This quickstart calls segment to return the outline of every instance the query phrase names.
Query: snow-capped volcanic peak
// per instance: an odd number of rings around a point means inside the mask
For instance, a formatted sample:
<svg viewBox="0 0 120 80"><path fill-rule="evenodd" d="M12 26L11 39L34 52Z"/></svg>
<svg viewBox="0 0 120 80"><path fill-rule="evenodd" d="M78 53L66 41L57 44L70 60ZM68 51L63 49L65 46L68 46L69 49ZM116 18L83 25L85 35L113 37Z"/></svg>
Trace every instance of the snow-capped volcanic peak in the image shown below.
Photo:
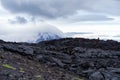
<svg viewBox="0 0 120 80"><path fill-rule="evenodd" d="M55 39L59 39L63 37L63 33L58 29L55 27L45 27L41 29L38 35L38 37L36 41L36 43L43 41L51 40Z"/></svg>
<svg viewBox="0 0 120 80"><path fill-rule="evenodd" d="M47 32L42 32L44 33L39 33L39 37L36 41L38 44L38 42L50 40L54 39L58 39L62 38L58 35L53 33Z"/></svg>

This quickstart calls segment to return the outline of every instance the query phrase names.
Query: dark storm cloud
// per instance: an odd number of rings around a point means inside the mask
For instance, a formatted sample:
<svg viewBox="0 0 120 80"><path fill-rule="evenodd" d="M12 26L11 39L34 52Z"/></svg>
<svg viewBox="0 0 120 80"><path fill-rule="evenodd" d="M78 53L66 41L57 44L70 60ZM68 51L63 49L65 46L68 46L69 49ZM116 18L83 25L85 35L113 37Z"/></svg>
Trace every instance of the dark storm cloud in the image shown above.
<svg viewBox="0 0 120 80"><path fill-rule="evenodd" d="M8 21L13 24L18 24L16 23L23 24L27 23L27 20L23 17L18 16L13 20L9 19Z"/></svg>
<svg viewBox="0 0 120 80"><path fill-rule="evenodd" d="M119 10L120 5L119 4L120 2L116 0L1 0L1 2L4 7L5 8L14 13L24 13L29 14L33 16L37 16L49 18L53 19L56 18L66 16L73 14L77 12L77 10L85 10L95 12L104 13L108 14L119 15L120 9ZM102 20L101 17L100 20ZM107 20L106 17L105 19Z"/></svg>
<svg viewBox="0 0 120 80"><path fill-rule="evenodd" d="M77 8L78 10L78 6L71 6L74 5L79 5L79 3L83 1L79 0L81 1L76 0L72 1L66 0L59 0L61 1L57 0L25 0L27 1L23 0L1 0L3 6L10 11L16 13L27 13L34 16L40 16L50 18L54 18L70 14L73 14L76 10Z"/></svg>

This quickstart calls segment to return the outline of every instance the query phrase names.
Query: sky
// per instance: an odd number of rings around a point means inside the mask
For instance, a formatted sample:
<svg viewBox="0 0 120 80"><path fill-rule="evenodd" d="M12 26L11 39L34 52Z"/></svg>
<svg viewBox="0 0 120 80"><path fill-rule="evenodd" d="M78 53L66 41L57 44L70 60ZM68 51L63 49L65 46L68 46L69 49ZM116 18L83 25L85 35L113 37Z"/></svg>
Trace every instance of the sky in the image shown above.
<svg viewBox="0 0 120 80"><path fill-rule="evenodd" d="M92 32L96 34L97 35L109 35L111 39L115 38L119 39L120 37L120 0L0 0L0 39L2 39L6 41L12 41L21 42L33 40L37 37L36 36L42 27L56 27L62 31L63 32Z"/></svg>

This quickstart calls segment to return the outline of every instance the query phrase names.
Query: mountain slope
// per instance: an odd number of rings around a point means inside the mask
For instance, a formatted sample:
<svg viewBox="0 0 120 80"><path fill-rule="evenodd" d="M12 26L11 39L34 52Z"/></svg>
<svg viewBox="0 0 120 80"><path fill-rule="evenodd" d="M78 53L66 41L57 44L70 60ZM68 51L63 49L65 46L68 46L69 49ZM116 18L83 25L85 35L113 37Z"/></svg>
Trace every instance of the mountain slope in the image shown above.
<svg viewBox="0 0 120 80"><path fill-rule="evenodd" d="M43 27L40 31L37 38L35 42L37 43L42 41L46 41L50 40L63 38L64 34L62 33L63 32L58 29L59 28L53 27L48 28L50 27Z"/></svg>
<svg viewBox="0 0 120 80"><path fill-rule="evenodd" d="M62 69L58 67L55 67L53 68L47 65L34 60L29 56L31 54L27 55L21 53L23 52L20 52L20 50L17 51L15 47L16 46L18 45L15 44L11 45L11 43L5 43L4 45L4 49L0 46L0 80L76 80L80 79L82 80L82 78L79 78L79 77L67 72ZM9 47L11 47L15 48L14 50L11 48ZM22 48L24 46L21 46L21 50ZM9 49L7 48L8 46L9 48ZM2 44L0 43L1 46ZM6 49L5 47L6 44Z"/></svg>
<svg viewBox="0 0 120 80"><path fill-rule="evenodd" d="M115 41L109 40L105 41L97 39L93 39L73 38L63 38L65 39L60 39L56 40L46 41L34 44L22 43L3 42L0 42L0 71L1 69L0 76L1 80L4 80L4 78L8 80L14 80L21 78L19 79L26 80L36 80L34 76L36 76L40 79L37 80L84 80L120 80L120 43ZM76 75L83 78L78 78L76 79Z"/></svg>
<svg viewBox="0 0 120 80"><path fill-rule="evenodd" d="M59 39L62 38L62 37L54 33L48 32L42 32L44 33L39 33L39 35L37 36L39 36L37 40L36 41L37 43L42 41L46 41L55 39Z"/></svg>

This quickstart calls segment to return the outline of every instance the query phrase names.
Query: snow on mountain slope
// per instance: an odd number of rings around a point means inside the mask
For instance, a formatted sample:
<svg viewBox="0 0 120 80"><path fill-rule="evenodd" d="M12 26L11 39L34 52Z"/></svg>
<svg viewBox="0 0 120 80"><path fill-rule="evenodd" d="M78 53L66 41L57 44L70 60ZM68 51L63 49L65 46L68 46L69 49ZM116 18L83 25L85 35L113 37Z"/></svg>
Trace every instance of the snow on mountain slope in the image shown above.
<svg viewBox="0 0 120 80"><path fill-rule="evenodd" d="M50 40L55 39L60 39L62 37L58 35L50 32L42 32L44 33L39 33L39 36L37 40L36 39L37 44L38 42Z"/></svg>
<svg viewBox="0 0 120 80"><path fill-rule="evenodd" d="M38 43L38 42L50 40L63 38L64 37L64 33L55 27L45 27L41 28L41 29L39 33L35 42Z"/></svg>

